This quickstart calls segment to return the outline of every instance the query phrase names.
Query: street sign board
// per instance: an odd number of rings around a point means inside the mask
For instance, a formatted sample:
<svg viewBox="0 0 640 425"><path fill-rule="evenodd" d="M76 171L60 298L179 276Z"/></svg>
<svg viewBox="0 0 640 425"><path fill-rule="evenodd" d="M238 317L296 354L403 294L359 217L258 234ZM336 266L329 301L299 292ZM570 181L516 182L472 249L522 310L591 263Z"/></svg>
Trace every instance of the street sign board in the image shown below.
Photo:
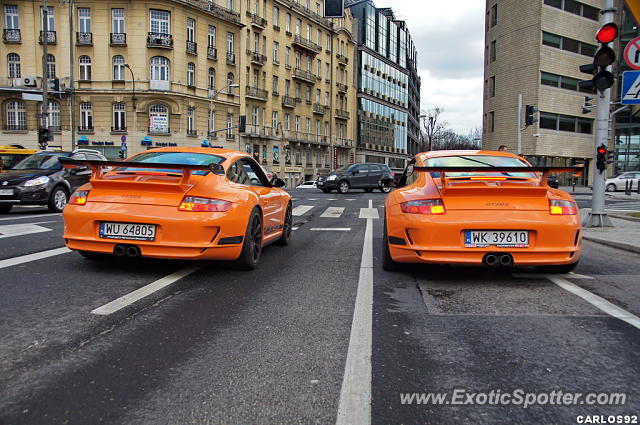
<svg viewBox="0 0 640 425"><path fill-rule="evenodd" d="M623 71L622 85L621 100L621 104L625 105L640 104L640 71Z"/></svg>
<svg viewBox="0 0 640 425"><path fill-rule="evenodd" d="M631 68L640 70L640 37L636 37L628 42L624 52L624 57L625 61Z"/></svg>

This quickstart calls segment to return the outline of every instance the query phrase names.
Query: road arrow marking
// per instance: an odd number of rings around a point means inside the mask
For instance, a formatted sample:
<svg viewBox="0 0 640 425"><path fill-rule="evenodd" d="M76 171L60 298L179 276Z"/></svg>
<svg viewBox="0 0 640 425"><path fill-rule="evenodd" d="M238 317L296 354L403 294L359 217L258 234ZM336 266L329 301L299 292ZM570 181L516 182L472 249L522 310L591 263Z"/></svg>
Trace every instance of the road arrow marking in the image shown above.
<svg viewBox="0 0 640 425"><path fill-rule="evenodd" d="M330 207L325 210L325 212L319 217L324 218L339 218L342 214L345 208L343 207Z"/></svg>
<svg viewBox="0 0 640 425"><path fill-rule="evenodd" d="M292 211L292 215L295 216L301 216L305 214L307 212L314 208L313 206L301 205L300 206L296 206Z"/></svg>
<svg viewBox="0 0 640 425"><path fill-rule="evenodd" d="M26 224L0 225L0 238L6 238L26 235L45 232L51 231L51 229L34 224L30 223Z"/></svg>

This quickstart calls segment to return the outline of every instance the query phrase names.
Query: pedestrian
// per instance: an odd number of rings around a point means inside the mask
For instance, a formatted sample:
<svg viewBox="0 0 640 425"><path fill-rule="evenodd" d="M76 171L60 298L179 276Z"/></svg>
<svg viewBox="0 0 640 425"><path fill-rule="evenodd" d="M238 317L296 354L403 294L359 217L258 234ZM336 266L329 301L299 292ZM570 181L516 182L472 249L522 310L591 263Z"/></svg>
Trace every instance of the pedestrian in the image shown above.
<svg viewBox="0 0 640 425"><path fill-rule="evenodd" d="M498 149L498 151L503 152L507 152L507 148L508 149L506 145L500 145Z"/></svg>
<svg viewBox="0 0 640 425"><path fill-rule="evenodd" d="M204 139L201 144L201 147L206 147L204 148L210 147L210 145L208 139Z"/></svg>

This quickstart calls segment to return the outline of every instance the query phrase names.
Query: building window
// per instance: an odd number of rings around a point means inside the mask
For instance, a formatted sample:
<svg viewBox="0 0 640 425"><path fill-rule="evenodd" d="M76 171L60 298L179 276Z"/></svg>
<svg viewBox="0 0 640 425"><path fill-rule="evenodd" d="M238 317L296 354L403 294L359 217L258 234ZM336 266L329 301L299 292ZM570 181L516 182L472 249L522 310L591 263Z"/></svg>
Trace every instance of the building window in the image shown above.
<svg viewBox="0 0 640 425"><path fill-rule="evenodd" d="M169 133L169 116L168 109L165 105L159 104L152 104L149 109L149 131L151 132L160 133L164 134Z"/></svg>
<svg viewBox="0 0 640 425"><path fill-rule="evenodd" d="M273 129L277 129L278 123L278 111L272 111L272 127Z"/></svg>
<svg viewBox="0 0 640 425"><path fill-rule="evenodd" d="M291 14L287 13L286 15L285 24L285 28L286 32L291 32Z"/></svg>
<svg viewBox="0 0 640 425"><path fill-rule="evenodd" d="M234 7L233 0L227 0L226 4L229 11L233 11L234 9Z"/></svg>
<svg viewBox="0 0 640 425"><path fill-rule="evenodd" d="M591 134L592 130L593 120L585 118L558 114L546 112L540 112L540 128L548 129L552 130L574 132L586 134Z"/></svg>
<svg viewBox="0 0 640 425"><path fill-rule="evenodd" d="M228 73L227 76L227 86L228 94L233 94L233 88L230 86L234 84L234 77L233 73Z"/></svg>
<svg viewBox="0 0 640 425"><path fill-rule="evenodd" d="M187 36L187 41L192 42L196 41L195 40L195 20L191 18L187 18L187 24L186 22L187 31L186 38Z"/></svg>
<svg viewBox="0 0 640 425"><path fill-rule="evenodd" d="M208 89L214 91L216 90L216 78L215 69L211 66L208 71Z"/></svg>
<svg viewBox="0 0 640 425"><path fill-rule="evenodd" d="M93 128L92 108L92 104L87 102L82 102L84 103L80 103L80 130L92 130Z"/></svg>
<svg viewBox="0 0 640 425"><path fill-rule="evenodd" d="M490 55L490 62L495 62L496 60L496 42L495 40L490 43L490 47L489 51Z"/></svg>
<svg viewBox="0 0 640 425"><path fill-rule="evenodd" d="M170 12L158 10L150 9L150 32L160 34L170 34Z"/></svg>
<svg viewBox="0 0 640 425"><path fill-rule="evenodd" d="M125 81L125 62L124 57L120 55L117 55L112 58L113 70L113 81Z"/></svg>
<svg viewBox="0 0 640 425"><path fill-rule="evenodd" d="M275 63L279 63L279 43L276 41L274 41L273 44L273 62Z"/></svg>
<svg viewBox="0 0 640 425"><path fill-rule="evenodd" d="M286 131L290 131L291 125L291 115L288 113L286 113L285 116L284 124L284 128Z"/></svg>
<svg viewBox="0 0 640 425"><path fill-rule="evenodd" d="M285 66L290 66L291 64L290 58L291 56L291 48L288 46L287 45L285 52Z"/></svg>
<svg viewBox="0 0 640 425"><path fill-rule="evenodd" d="M78 8L78 31L82 33L91 33L91 8Z"/></svg>
<svg viewBox="0 0 640 425"><path fill-rule="evenodd" d="M233 55L234 53L234 34L230 32L228 32L227 35L227 55Z"/></svg>
<svg viewBox="0 0 640 425"><path fill-rule="evenodd" d="M195 87L195 64L191 62L190 61L187 65L187 85L191 87Z"/></svg>
<svg viewBox="0 0 640 425"><path fill-rule="evenodd" d="M305 131L306 129L306 134L311 134L311 120L310 118L306 118L306 126Z"/></svg>
<svg viewBox="0 0 640 425"><path fill-rule="evenodd" d="M5 25L5 29L20 29L19 22L19 18L18 9L17 5L4 5Z"/></svg>
<svg viewBox="0 0 640 425"><path fill-rule="evenodd" d="M196 133L195 126L195 109L191 107L187 108L187 134L191 135Z"/></svg>
<svg viewBox="0 0 640 425"><path fill-rule="evenodd" d="M278 87L279 83L279 79L278 76L273 76L272 85L272 91L274 94L278 94L279 92Z"/></svg>
<svg viewBox="0 0 640 425"><path fill-rule="evenodd" d="M47 31L55 31L55 23L54 8L50 6L48 7L47 8ZM44 14L45 8L41 6L41 21L42 29L44 32L45 23L44 18Z"/></svg>
<svg viewBox="0 0 640 425"><path fill-rule="evenodd" d="M577 40L557 35L543 31L542 44L544 45L587 56L594 56L597 49L597 46L587 43L582 42Z"/></svg>
<svg viewBox="0 0 640 425"><path fill-rule="evenodd" d="M26 110L25 103L21 101L13 100L15 101L10 101L5 104L6 120L6 130L27 130L26 121Z"/></svg>
<svg viewBox="0 0 640 425"><path fill-rule="evenodd" d="M79 78L80 80L89 81L91 80L91 58L88 56L84 55L79 57L79 65L80 69Z"/></svg>
<svg viewBox="0 0 640 425"><path fill-rule="evenodd" d="M574 0L544 0L544 4L581 16L591 20L598 21L599 9L595 7L580 3Z"/></svg>
<svg viewBox="0 0 640 425"><path fill-rule="evenodd" d="M55 78L56 74L56 63L55 56L51 54L47 54L47 79L51 79Z"/></svg>
<svg viewBox="0 0 640 425"><path fill-rule="evenodd" d="M8 78L21 78L21 73L20 56L15 53L11 53L7 55L8 73Z"/></svg>
<svg viewBox="0 0 640 425"><path fill-rule="evenodd" d="M491 76L489 79L489 96L491 97L495 97L496 93L495 80L495 76Z"/></svg>
<svg viewBox="0 0 640 425"><path fill-rule="evenodd" d="M296 19L296 23L295 34L300 36L301 35L301 31L302 23L300 18Z"/></svg>
<svg viewBox="0 0 640 425"><path fill-rule="evenodd" d="M295 131L299 133L301 130L301 117L299 116L295 116Z"/></svg>
<svg viewBox="0 0 640 425"><path fill-rule="evenodd" d="M58 102L52 101L48 101L48 114L46 122L48 128L54 131L60 131L61 127L60 126L60 106ZM42 107L42 104L39 106Z"/></svg>
<svg viewBox="0 0 640 425"><path fill-rule="evenodd" d="M492 112L489 112L489 132L493 133L495 130L495 115L494 111L490 111Z"/></svg>
<svg viewBox="0 0 640 425"><path fill-rule="evenodd" d="M112 16L112 33L117 34L122 34L126 33L125 24L125 9L120 8L116 8L111 10Z"/></svg>
<svg viewBox="0 0 640 425"><path fill-rule="evenodd" d="M575 91L579 91L587 93L591 93L590 89L581 89L579 86L579 80L575 78L544 72L541 72L541 84L544 85L562 88Z"/></svg>
<svg viewBox="0 0 640 425"><path fill-rule="evenodd" d="M125 131L127 127L126 124L126 105L123 103L114 103L113 106L113 112L112 131Z"/></svg>
<svg viewBox="0 0 640 425"><path fill-rule="evenodd" d="M208 112L208 134L212 134L215 135L215 111L211 109Z"/></svg>
<svg viewBox="0 0 640 425"><path fill-rule="evenodd" d="M233 138L233 126L234 122L233 115L232 113L227 113L227 130L226 134L227 138Z"/></svg>
<svg viewBox="0 0 640 425"><path fill-rule="evenodd" d="M159 81L157 80L167 81L169 80L170 68L170 63L168 59L161 56L151 57L151 66L150 70L151 80Z"/></svg>
<svg viewBox="0 0 640 425"><path fill-rule="evenodd" d="M274 26L279 27L279 8L276 6L274 6L273 11L273 24Z"/></svg>
<svg viewBox="0 0 640 425"><path fill-rule="evenodd" d="M208 47L212 47L215 48L216 46L216 27L214 26L209 25L208 30Z"/></svg>
<svg viewBox="0 0 640 425"><path fill-rule="evenodd" d="M490 23L491 27L495 27L493 26L497 25L497 4L496 4L492 6L490 10Z"/></svg>

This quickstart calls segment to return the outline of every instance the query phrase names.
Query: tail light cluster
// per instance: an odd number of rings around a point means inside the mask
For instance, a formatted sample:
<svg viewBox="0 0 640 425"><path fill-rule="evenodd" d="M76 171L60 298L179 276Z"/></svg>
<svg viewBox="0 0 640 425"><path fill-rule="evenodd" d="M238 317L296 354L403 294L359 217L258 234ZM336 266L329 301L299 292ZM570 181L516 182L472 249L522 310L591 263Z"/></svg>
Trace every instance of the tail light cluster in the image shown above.
<svg viewBox="0 0 640 425"><path fill-rule="evenodd" d="M401 203L401 209L404 213L415 214L420 214L441 215L445 214L445 208L442 199L427 199L421 200L412 201Z"/></svg>
<svg viewBox="0 0 640 425"><path fill-rule="evenodd" d="M205 212L223 212L229 210L232 204L231 202L218 199L187 196L180 203L178 210L182 211Z"/></svg>
<svg viewBox="0 0 640 425"><path fill-rule="evenodd" d="M551 215L576 215L578 210L576 204L570 201L560 200L549 200L549 211Z"/></svg>
<svg viewBox="0 0 640 425"><path fill-rule="evenodd" d="M75 191L71 196L68 202L68 204L75 205L86 205L89 192L90 191L82 190L80 191Z"/></svg>

